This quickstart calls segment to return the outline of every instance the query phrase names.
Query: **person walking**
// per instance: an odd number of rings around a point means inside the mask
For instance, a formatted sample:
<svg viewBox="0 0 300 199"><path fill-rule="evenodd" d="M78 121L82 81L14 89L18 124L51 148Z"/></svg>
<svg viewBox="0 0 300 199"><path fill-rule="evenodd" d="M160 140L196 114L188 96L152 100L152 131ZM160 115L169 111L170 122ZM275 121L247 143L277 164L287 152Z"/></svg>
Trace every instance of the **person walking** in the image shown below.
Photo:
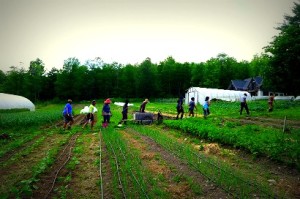
<svg viewBox="0 0 300 199"><path fill-rule="evenodd" d="M195 102L195 98L193 97L192 97L190 102L189 103L189 116L193 115L191 116L194 117L194 110L197 110Z"/></svg>
<svg viewBox="0 0 300 199"><path fill-rule="evenodd" d="M110 105L111 101L109 98L104 101L104 105L102 109L103 120L102 127L106 128L110 122L110 118L112 114L111 115Z"/></svg>
<svg viewBox="0 0 300 199"><path fill-rule="evenodd" d="M90 122L91 126L91 130L93 130L94 125L95 121L95 115L96 107L95 109L96 102L94 99L89 107L89 111L86 116L86 120L85 123L84 123L82 128L84 129L86 125Z"/></svg>
<svg viewBox="0 0 300 199"><path fill-rule="evenodd" d="M120 125L123 121L124 124L127 124L128 114L128 106L129 100L127 99L126 98L125 103L123 106L122 113L122 119L119 123Z"/></svg>
<svg viewBox="0 0 300 199"><path fill-rule="evenodd" d="M177 111L177 115L176 119L178 119L179 118L179 114L180 115L180 119L182 119L184 114L184 110L183 103L184 98L182 95L177 101L177 106L176 107Z"/></svg>
<svg viewBox="0 0 300 199"><path fill-rule="evenodd" d="M143 112L144 114L145 110L146 104L150 101L146 98L143 102L140 107L140 112Z"/></svg>
<svg viewBox="0 0 300 199"><path fill-rule="evenodd" d="M248 116L249 116L249 111L246 99L247 98L247 94L245 92L244 94L240 99L240 103L241 101L240 106L240 114L241 116L244 108L245 108L246 111Z"/></svg>
<svg viewBox="0 0 300 199"><path fill-rule="evenodd" d="M210 101L208 96L206 96L203 106L203 110L204 118L208 118L207 117L210 113L209 107L210 105Z"/></svg>
<svg viewBox="0 0 300 199"><path fill-rule="evenodd" d="M72 125L74 121L72 113L73 112L72 107L72 100L70 99L68 99L68 101L64 108L63 112L64 122L63 129L65 130L67 126L67 129L71 129L71 125Z"/></svg>
<svg viewBox="0 0 300 199"><path fill-rule="evenodd" d="M273 104L275 100L274 101L274 97L273 93L271 93L268 100L269 110L267 111L272 112L273 110Z"/></svg>

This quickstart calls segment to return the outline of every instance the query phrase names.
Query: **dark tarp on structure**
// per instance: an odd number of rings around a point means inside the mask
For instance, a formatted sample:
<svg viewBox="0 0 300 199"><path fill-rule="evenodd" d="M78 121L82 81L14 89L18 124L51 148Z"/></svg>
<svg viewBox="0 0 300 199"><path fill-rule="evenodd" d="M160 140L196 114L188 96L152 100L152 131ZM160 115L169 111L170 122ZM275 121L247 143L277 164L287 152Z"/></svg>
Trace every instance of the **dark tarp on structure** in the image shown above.
<svg viewBox="0 0 300 199"><path fill-rule="evenodd" d="M257 76L259 77L246 78L248 79L240 80L231 80L230 84L228 88L228 90L233 90L246 91L252 94L255 94L262 86L263 81L262 77L261 77Z"/></svg>

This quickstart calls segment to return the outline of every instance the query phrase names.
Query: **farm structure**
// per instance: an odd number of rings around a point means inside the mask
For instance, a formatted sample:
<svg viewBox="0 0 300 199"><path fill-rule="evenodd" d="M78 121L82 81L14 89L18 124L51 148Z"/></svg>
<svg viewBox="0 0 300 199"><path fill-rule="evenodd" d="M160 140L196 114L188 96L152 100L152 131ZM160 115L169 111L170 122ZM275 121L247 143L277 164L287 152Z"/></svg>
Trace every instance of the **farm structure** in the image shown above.
<svg viewBox="0 0 300 199"><path fill-rule="evenodd" d="M207 95L210 99L210 100L215 99L227 101L238 101L246 92L247 96L247 100L250 101L251 99L251 94L246 91L242 91L226 90L222 89L206 88L194 87L192 87L188 89L185 95L185 103L188 104L191 98L194 97L196 103L199 103L203 105L203 104Z"/></svg>
<svg viewBox="0 0 300 199"><path fill-rule="evenodd" d="M263 81L262 77L257 76L259 77L246 78L248 79L240 80L231 80L230 84L228 88L228 90L245 91L246 91L252 94L250 95L253 96L259 95L259 92L262 86L263 82Z"/></svg>
<svg viewBox="0 0 300 199"><path fill-rule="evenodd" d="M35 109L35 105L28 99L22 96L9 94L1 93L0 94L0 109L29 109L30 111L34 111Z"/></svg>

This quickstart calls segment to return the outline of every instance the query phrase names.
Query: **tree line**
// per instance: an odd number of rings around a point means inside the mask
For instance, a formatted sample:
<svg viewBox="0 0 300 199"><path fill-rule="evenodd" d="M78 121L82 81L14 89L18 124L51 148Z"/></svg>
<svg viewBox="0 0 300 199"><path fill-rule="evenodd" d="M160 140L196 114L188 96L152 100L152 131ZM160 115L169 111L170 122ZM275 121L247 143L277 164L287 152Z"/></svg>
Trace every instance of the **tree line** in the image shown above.
<svg viewBox="0 0 300 199"><path fill-rule="evenodd" d="M189 87L194 86L212 88L227 89L231 80L238 79L245 79L250 77L261 76L263 79L263 89L271 91L283 92L292 95L300 95L300 37L300 3L294 3L293 12L293 16L284 15L284 22L277 28L280 32L279 35L275 36L268 46L264 48L265 52L254 56L250 62L246 61L238 61L234 58L222 53L204 62L198 63L179 63L173 57L169 57L157 64L153 63L150 58L146 58L142 63L133 65L131 64L123 65L115 62L110 64L102 62L101 57L86 61L83 65L76 57L69 58L65 60L62 69L53 68L46 73L45 66L42 60L38 58L35 60L31 61L28 69L20 68L13 66L6 73L0 70L0 92L9 93L24 96L33 101L60 99L64 100L70 98L77 100L86 100L111 97L132 98L144 98L177 97L183 94Z"/></svg>
<svg viewBox="0 0 300 199"><path fill-rule="evenodd" d="M31 62L28 71L23 68L13 67L7 72L0 71L0 92L8 93L25 96L33 101L43 100L64 99L71 98L75 100L86 100L111 97L132 98L142 98L147 97L151 98L170 97L177 97L185 93L188 88L192 86L227 89L232 79L243 79L254 76L264 76L264 70L267 66L268 61L268 57L264 55L255 57L251 62L237 62L234 58L230 57L225 54L219 54L216 58L212 58L204 63L177 63L174 58L169 57L158 64L152 63L150 58L146 58L142 63L134 65L123 65L116 63L109 64L105 63L99 58L87 61L85 64L81 64L77 58L69 58L65 61L62 69L53 68L48 72L45 71L45 67L43 61L38 58Z"/></svg>

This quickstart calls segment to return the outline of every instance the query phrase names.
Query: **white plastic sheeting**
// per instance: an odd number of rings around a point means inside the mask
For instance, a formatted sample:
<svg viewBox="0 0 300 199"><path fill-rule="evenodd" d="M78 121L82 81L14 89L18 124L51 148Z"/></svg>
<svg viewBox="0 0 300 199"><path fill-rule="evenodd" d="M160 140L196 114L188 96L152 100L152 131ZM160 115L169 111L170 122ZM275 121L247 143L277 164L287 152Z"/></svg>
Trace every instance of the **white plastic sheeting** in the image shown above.
<svg viewBox="0 0 300 199"><path fill-rule="evenodd" d="M193 87L192 87L188 89L185 95L185 103L188 104L192 97L194 97L196 103L200 103L202 106L204 103L206 95L207 96L208 96L210 100L215 99L217 99L227 101L231 101L231 102L235 101L239 101L240 99L244 94L245 92L247 95L246 101L251 101L251 94L245 91L226 90L222 89L207 88Z"/></svg>
<svg viewBox="0 0 300 199"><path fill-rule="evenodd" d="M35 109L35 105L28 99L24 97L16 95L1 93L0 94L0 109L29 109L30 111L34 111Z"/></svg>
<svg viewBox="0 0 300 199"><path fill-rule="evenodd" d="M80 109L80 114L84 114L89 113L89 106L85 106L81 111ZM98 112L98 110L95 106L94 111L94 112Z"/></svg>
<svg viewBox="0 0 300 199"><path fill-rule="evenodd" d="M124 106L125 102L115 102L114 104L118 106ZM128 103L128 106L133 106L133 104Z"/></svg>
<svg viewBox="0 0 300 199"><path fill-rule="evenodd" d="M296 98L293 96L275 96L275 98L273 99L278 100L287 100L292 101Z"/></svg>

